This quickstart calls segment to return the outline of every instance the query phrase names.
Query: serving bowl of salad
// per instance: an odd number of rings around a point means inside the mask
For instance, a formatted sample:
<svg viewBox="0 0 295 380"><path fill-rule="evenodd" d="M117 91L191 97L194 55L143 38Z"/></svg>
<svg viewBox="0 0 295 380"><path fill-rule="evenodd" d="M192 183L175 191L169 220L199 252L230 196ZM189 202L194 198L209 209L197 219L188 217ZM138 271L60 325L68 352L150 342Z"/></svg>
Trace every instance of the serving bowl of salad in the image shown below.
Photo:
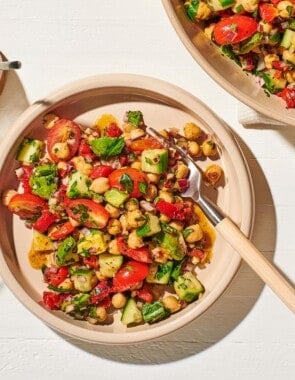
<svg viewBox="0 0 295 380"><path fill-rule="evenodd" d="M259 112L278 121L295 126L295 77L294 73L295 55L294 49L295 43L295 3L291 0L276 1L242 0L210 0L206 1L200 0L162 0L171 22L183 43L196 61L215 81L231 94L250 107Z"/></svg>
<svg viewBox="0 0 295 380"><path fill-rule="evenodd" d="M64 334L86 341L98 343L126 344L153 339L178 329L204 313L222 294L237 271L240 263L240 256L218 236L200 208L189 199L182 197L182 193L190 186L190 172L178 153L147 133L147 125L155 128L167 137L171 135L186 152L197 161L203 172L205 191L240 227L246 235L250 236L254 211L251 177L240 149L229 128L195 97L168 83L153 78L118 74L87 78L70 84L28 108L13 125L1 148L1 250L0 261L1 275L7 285L24 305L47 325Z"/></svg>

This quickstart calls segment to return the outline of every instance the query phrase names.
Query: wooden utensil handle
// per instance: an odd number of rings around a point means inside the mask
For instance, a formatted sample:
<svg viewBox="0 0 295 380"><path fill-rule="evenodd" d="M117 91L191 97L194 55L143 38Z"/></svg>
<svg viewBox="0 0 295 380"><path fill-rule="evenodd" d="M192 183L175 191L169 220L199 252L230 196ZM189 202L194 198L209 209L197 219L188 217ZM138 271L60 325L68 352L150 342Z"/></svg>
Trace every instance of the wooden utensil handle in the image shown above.
<svg viewBox="0 0 295 380"><path fill-rule="evenodd" d="M283 276L275 267L271 262L266 259L263 255L249 240L231 220L226 217L221 222L216 225L216 229L223 237L241 256L247 263L259 276L277 295L289 308L291 310L295 313L295 289Z"/></svg>

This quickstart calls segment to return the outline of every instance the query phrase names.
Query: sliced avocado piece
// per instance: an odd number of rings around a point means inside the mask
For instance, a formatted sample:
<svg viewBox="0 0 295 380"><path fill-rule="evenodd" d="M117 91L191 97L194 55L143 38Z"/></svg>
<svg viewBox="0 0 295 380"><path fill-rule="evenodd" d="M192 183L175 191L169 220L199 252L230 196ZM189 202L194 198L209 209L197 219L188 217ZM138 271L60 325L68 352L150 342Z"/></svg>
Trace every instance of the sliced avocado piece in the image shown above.
<svg viewBox="0 0 295 380"><path fill-rule="evenodd" d="M88 176L78 171L75 171L75 172L71 174L67 188L67 192L66 193L69 198L91 198L91 193L89 189L89 185L90 186L92 181L91 180Z"/></svg>
<svg viewBox="0 0 295 380"><path fill-rule="evenodd" d="M79 257L74 251L76 247L76 243L75 239L71 236L68 237L62 241L58 248L56 256L56 262L58 266L69 265L75 262L79 261Z"/></svg>
<svg viewBox="0 0 295 380"><path fill-rule="evenodd" d="M178 276L177 280L174 283L174 288L176 293L180 299L186 302L191 302L199 298L199 297L203 292L204 294L205 289L201 282L198 280L194 274L190 272L187 272L182 275Z"/></svg>
<svg viewBox="0 0 295 380"><path fill-rule="evenodd" d="M161 230L160 221L159 223L159 218L155 215L148 213L145 215L146 221L147 222L143 225L136 229L136 232L137 236L142 237L148 237L156 234L160 232Z"/></svg>
<svg viewBox="0 0 295 380"><path fill-rule="evenodd" d="M77 244L77 253L82 256L89 256L91 253L98 254L105 252L107 250L108 246L105 240L105 236L103 232L99 230L93 229L91 229L89 234L80 239Z"/></svg>
<svg viewBox="0 0 295 380"><path fill-rule="evenodd" d="M161 231L163 232L158 233L155 237L156 242L160 245L161 249L167 254L169 258L176 260L183 260L181 259L185 256L185 252L181 247L180 242L180 238L179 234L177 230L171 227L171 229L172 233L166 232Z"/></svg>
<svg viewBox="0 0 295 380"><path fill-rule="evenodd" d="M45 144L44 142L36 139L26 138L22 141L22 142L18 150L17 156L16 158L17 160L26 164L31 164L38 163L42 154Z"/></svg>
<svg viewBox="0 0 295 380"><path fill-rule="evenodd" d="M82 269L78 269L72 273L71 278L74 284L74 288L80 292L88 292L95 286L97 282L97 278L95 273L93 269L80 268Z"/></svg>
<svg viewBox="0 0 295 380"><path fill-rule="evenodd" d="M261 76L264 81L264 83L263 87L271 93L274 94L282 90L286 87L287 81L287 80L282 77L280 78L276 78L275 76L276 70L274 69L270 69L267 71L263 71L256 73L260 76Z"/></svg>
<svg viewBox="0 0 295 380"><path fill-rule="evenodd" d="M118 208L119 207L129 198L129 195L126 193L115 188L111 188L113 189L107 190L104 194L105 200L113 206Z"/></svg>
<svg viewBox="0 0 295 380"><path fill-rule="evenodd" d="M102 275L109 278L112 278L119 269L123 263L123 256L121 255L116 255L105 253L103 253L99 255L99 270Z"/></svg>
<svg viewBox="0 0 295 380"><path fill-rule="evenodd" d="M42 164L44 165L37 166L34 170L29 180L29 183L32 189L32 193L39 196L44 199L48 200L52 194L56 191L58 186L56 181L57 173L57 169L55 164Z"/></svg>
<svg viewBox="0 0 295 380"><path fill-rule="evenodd" d="M150 173L159 174L166 172L168 168L168 150L166 149L154 149L150 150L145 150L142 152L141 159L141 167L142 171Z"/></svg>

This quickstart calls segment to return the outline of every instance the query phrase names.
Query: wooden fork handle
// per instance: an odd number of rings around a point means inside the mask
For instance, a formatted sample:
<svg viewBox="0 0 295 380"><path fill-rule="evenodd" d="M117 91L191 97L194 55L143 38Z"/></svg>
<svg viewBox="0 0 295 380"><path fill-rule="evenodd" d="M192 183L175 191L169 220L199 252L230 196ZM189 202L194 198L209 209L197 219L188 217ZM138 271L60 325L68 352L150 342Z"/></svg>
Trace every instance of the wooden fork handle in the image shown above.
<svg viewBox="0 0 295 380"><path fill-rule="evenodd" d="M214 227L223 237L241 256L247 263L258 275L277 295L285 304L291 310L295 313L295 289L278 270L271 262L267 260L264 256L250 241L230 219L226 217Z"/></svg>

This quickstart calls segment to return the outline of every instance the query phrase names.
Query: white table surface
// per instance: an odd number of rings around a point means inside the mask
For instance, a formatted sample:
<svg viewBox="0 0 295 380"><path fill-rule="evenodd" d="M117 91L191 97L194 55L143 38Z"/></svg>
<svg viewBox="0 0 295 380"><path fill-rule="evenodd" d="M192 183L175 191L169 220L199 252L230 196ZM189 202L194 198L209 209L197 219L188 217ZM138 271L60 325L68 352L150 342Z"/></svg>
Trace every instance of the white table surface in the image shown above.
<svg viewBox="0 0 295 380"><path fill-rule="evenodd" d="M294 153L295 129L287 126L281 127L245 129L237 120L238 101L228 94L209 78L195 62L179 40L166 15L160 0L112 0L32 1L0 0L0 49L8 58L22 60L23 68L16 73L10 73L3 93L0 97L0 123L1 139L14 120L29 104L41 98L66 83L86 76L114 72L136 73L157 77L175 84L199 97L233 128L238 136L252 172L256 201L256 213L253 240L257 247L283 271L291 280L295 281L295 157ZM260 280L248 266L243 264L227 292L196 322L174 334L164 337L158 341L125 347L99 346L82 343L59 335L41 322L26 309L2 283L0 288L0 379L79 379L83 378L112 379L222 379L277 379L284 380L294 379L295 367L295 317Z"/></svg>

